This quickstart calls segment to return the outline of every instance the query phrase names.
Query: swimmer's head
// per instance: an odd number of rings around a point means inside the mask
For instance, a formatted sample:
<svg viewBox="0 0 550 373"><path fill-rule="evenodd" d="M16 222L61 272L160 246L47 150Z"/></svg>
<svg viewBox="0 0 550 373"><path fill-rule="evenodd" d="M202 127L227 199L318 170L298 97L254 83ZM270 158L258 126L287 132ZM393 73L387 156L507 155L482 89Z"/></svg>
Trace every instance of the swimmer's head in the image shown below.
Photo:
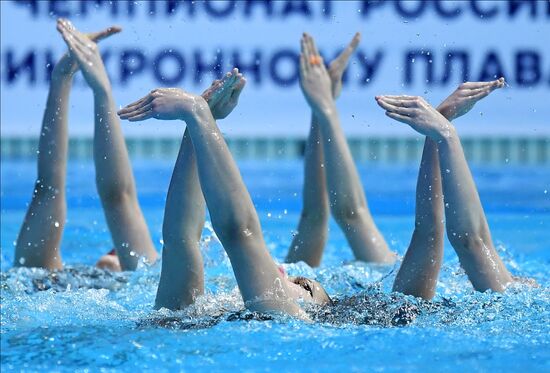
<svg viewBox="0 0 550 373"><path fill-rule="evenodd" d="M292 291L296 298L303 299L304 301L320 305L333 304L331 299L323 287L318 281L303 277L297 276L288 276L286 278L288 282L290 290Z"/></svg>
<svg viewBox="0 0 550 373"><path fill-rule="evenodd" d="M116 249L113 249L101 257L100 258L96 263L96 267L103 269L109 270L114 272L118 272L122 271L119 259L116 253Z"/></svg>

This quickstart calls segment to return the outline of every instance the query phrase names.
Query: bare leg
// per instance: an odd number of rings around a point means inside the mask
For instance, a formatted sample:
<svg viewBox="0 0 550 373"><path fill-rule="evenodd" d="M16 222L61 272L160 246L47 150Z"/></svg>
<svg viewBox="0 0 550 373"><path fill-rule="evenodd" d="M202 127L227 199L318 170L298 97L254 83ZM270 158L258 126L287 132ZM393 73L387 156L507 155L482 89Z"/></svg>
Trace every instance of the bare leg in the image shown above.
<svg viewBox="0 0 550 373"><path fill-rule="evenodd" d="M54 270L62 268L60 249L62 234L65 224L66 210L65 186L68 142L68 126L67 122L68 108L68 102L72 81L73 74L59 74L58 70L62 63L69 63L62 60L56 66L53 73L39 140L38 157L38 173L33 196L26 215L17 240L15 255L15 266L40 267Z"/></svg>
<svg viewBox="0 0 550 373"><path fill-rule="evenodd" d="M32 199L17 240L15 255L15 266L40 267L51 269L60 269L62 265L60 247L66 216L65 186L68 142L68 103L73 77L78 69L78 64L70 54L66 53L55 66L52 75L49 93L39 138L38 159L38 174ZM120 31L117 27L112 27L100 32L88 34L87 38L94 41L98 41Z"/></svg>
<svg viewBox="0 0 550 373"><path fill-rule="evenodd" d="M386 96L377 97L378 104L387 110L386 114L392 118L410 125L414 129L438 142L440 164L446 212L446 221L448 237L459 257L460 261L475 289L481 291L489 289L502 292L513 279L495 250L491 237L489 229L474 182L464 156L460 141L454 128L441 114L419 97L399 98L397 104L388 102ZM472 97L484 97L490 93L491 89L483 86L479 83L465 83L472 85L480 84L482 89Z"/></svg>
<svg viewBox="0 0 550 373"><path fill-rule="evenodd" d="M329 78L312 38L305 33L302 40L301 77L302 89L310 105L319 118L324 151L326 175L331 212L337 222L344 232L356 258L363 261L382 263L390 263L395 260L395 256L389 249L373 220L370 212L362 185L349 148L339 123L338 115L330 91L330 87L326 84Z"/></svg>
<svg viewBox="0 0 550 373"><path fill-rule="evenodd" d="M96 184L106 218L122 270L134 270L137 266L140 257L144 257L150 264L156 260L157 255L146 224L138 202L134 179L125 143L117 115L110 84L100 55L95 43L88 41L68 20L58 20L58 29L77 60L87 82L93 90L94 96L95 125L94 142L94 159L96 170Z"/></svg>
<svg viewBox="0 0 550 373"><path fill-rule="evenodd" d="M161 276L156 298L155 308L181 309L193 303L196 297L204 293L204 285L203 262L199 247L199 243L205 219L205 204L199 182L196 161L192 143L187 129L184 134L168 192L165 209L163 228L163 236L164 244Z"/></svg>
<svg viewBox="0 0 550 373"><path fill-rule="evenodd" d="M163 236L164 244L161 276L156 298L155 308L181 309L193 303L196 297L204 293L204 276L202 256L200 252L199 243L205 219L205 203L200 184L197 169L196 158L192 141L186 128L168 191L163 226ZM231 72L220 81L216 81L203 94L209 105L213 114L219 118L225 117L237 104L238 97L244 86L245 80L238 82ZM228 101L233 96L234 104Z"/></svg>
<svg viewBox="0 0 550 373"><path fill-rule="evenodd" d="M186 121L195 152L200 184L210 213L212 224L231 261L240 291L247 307L255 311L279 311L292 315L305 317L302 310L295 302L290 293L288 284L271 257L265 244L259 220L249 194L243 182L238 169L206 102L202 97L193 95L177 89L158 89L136 103L120 111L121 117L134 121L155 117L159 119L182 119ZM154 109L146 114L139 114L146 102L151 102Z"/></svg>
<svg viewBox="0 0 550 373"><path fill-rule="evenodd" d="M407 251L393 285L393 291L427 299L431 299L434 295L443 256L444 227L443 222L443 198L437 145L431 138L426 138L416 188L416 205L415 228Z"/></svg>
<svg viewBox="0 0 550 373"><path fill-rule="evenodd" d="M329 209L328 196L324 163L323 145L319 124L319 120L313 111L311 125L305 151L305 161L303 196L303 207L297 232L291 244L285 262L294 262L303 261L313 267L320 265L328 233L328 223ZM360 34L356 33L348 45L331 63L328 71L331 81L332 95L335 99L340 95L342 87L342 78L350 57L357 47L360 41Z"/></svg>
<svg viewBox="0 0 550 373"><path fill-rule="evenodd" d="M291 263L302 261L313 267L320 265L324 249L328 234L328 219L329 215L328 198L324 165L324 158L319 125L313 114L310 131L306 145L305 156L304 184L303 189L303 207L296 235L294 237L285 261Z"/></svg>

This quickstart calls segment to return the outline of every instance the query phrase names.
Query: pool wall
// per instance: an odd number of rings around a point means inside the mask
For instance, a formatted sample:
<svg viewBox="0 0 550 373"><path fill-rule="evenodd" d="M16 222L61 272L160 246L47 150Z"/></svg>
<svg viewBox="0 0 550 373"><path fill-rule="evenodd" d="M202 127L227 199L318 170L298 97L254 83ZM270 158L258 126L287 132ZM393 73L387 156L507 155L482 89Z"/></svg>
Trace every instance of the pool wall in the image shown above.
<svg viewBox="0 0 550 373"><path fill-rule="evenodd" d="M550 137L476 137L463 137L462 142L467 157L470 162L478 164L524 164L543 165L550 164ZM400 163L414 161L420 159L423 147L423 137L350 137L348 141L355 160L361 162ZM295 159L303 156L306 139L297 137L286 138L274 136L272 137L227 137L228 144L236 159ZM126 138L129 153L135 158L176 158L181 139L175 137L143 138ZM38 137L1 137L1 157L4 159L35 158L38 144ZM93 139L89 137L70 138L69 150L71 159L88 159L92 157L93 147Z"/></svg>

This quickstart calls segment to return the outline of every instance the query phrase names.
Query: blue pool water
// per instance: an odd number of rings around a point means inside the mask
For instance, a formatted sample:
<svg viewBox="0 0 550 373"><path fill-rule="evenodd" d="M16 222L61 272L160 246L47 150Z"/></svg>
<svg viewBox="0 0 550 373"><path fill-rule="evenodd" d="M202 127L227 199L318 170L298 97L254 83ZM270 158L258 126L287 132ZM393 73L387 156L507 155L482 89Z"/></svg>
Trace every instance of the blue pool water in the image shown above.
<svg viewBox="0 0 550 373"><path fill-rule="evenodd" d="M437 291L436 303L446 303L434 311L423 313L409 326L306 324L295 320L247 321L220 321L214 326L182 330L146 326L143 322L159 314L151 311L161 266L115 275L102 274L88 267L112 246L95 190L93 164L70 163L68 175L68 218L62 247L63 257L69 267L54 278L39 270L12 269L13 245L29 199L35 176L35 161L2 161L1 171L1 370L58 371L90 370L163 371L183 370L304 371L411 371L518 371L541 372L550 370L550 168L506 166L473 169L495 241L507 265L514 274L534 278L542 286L538 288L516 287L503 294L475 293L464 274L450 245L445 245L445 261ZM297 222L301 203L302 166L300 162L267 161L241 163L242 172L259 212L268 245L274 257L280 260L284 257ZM403 255L411 234L417 166L361 166L360 170L375 219L393 249ZM376 267L352 262L352 254L339 230L332 221L329 240L322 266L314 270L303 264L287 265L287 272L312 276L323 282L332 295L352 295L367 289L379 288L388 295L395 273L395 267ZM202 246L205 261L208 292L192 309L176 314L197 325L208 316L239 310L242 304L227 257L207 225ZM134 165L141 204L157 247L161 248L161 229L164 200L173 161L136 161ZM54 288L39 292L31 291L40 282Z"/></svg>

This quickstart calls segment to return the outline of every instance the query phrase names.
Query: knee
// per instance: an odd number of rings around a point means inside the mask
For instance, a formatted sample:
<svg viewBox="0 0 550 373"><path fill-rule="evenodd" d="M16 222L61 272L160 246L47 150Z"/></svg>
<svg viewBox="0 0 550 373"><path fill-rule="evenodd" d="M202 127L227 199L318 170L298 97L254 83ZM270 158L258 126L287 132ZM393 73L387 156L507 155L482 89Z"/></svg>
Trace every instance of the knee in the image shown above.
<svg viewBox="0 0 550 373"><path fill-rule="evenodd" d="M333 204L331 207L331 211L332 215L337 222L341 225L352 225L357 221L369 215L370 213L366 207L362 206L358 207L347 204Z"/></svg>
<svg viewBox="0 0 550 373"><path fill-rule="evenodd" d="M482 238L482 235L477 233L459 232L447 230L447 235L450 242L454 249L458 252L469 252L476 251L483 247L485 244Z"/></svg>
<svg viewBox="0 0 550 373"><path fill-rule="evenodd" d="M261 233L261 229L258 225L257 220L251 215L243 216L239 218L232 215L225 214L222 216L217 216L216 219L212 218L212 224L215 232L222 243L233 242L240 242L249 241L250 239L254 239Z"/></svg>
<svg viewBox="0 0 550 373"><path fill-rule="evenodd" d="M315 222L319 224L327 223L329 218L330 212L328 206L325 207L307 208L306 207L302 210L300 218L301 221L308 221Z"/></svg>
<svg viewBox="0 0 550 373"><path fill-rule="evenodd" d="M135 198L135 190L132 183L126 182L119 183L115 182L107 182L101 178L97 177L96 182L98 193L103 204L106 204L110 206L115 205L119 205L126 202L130 201Z"/></svg>

